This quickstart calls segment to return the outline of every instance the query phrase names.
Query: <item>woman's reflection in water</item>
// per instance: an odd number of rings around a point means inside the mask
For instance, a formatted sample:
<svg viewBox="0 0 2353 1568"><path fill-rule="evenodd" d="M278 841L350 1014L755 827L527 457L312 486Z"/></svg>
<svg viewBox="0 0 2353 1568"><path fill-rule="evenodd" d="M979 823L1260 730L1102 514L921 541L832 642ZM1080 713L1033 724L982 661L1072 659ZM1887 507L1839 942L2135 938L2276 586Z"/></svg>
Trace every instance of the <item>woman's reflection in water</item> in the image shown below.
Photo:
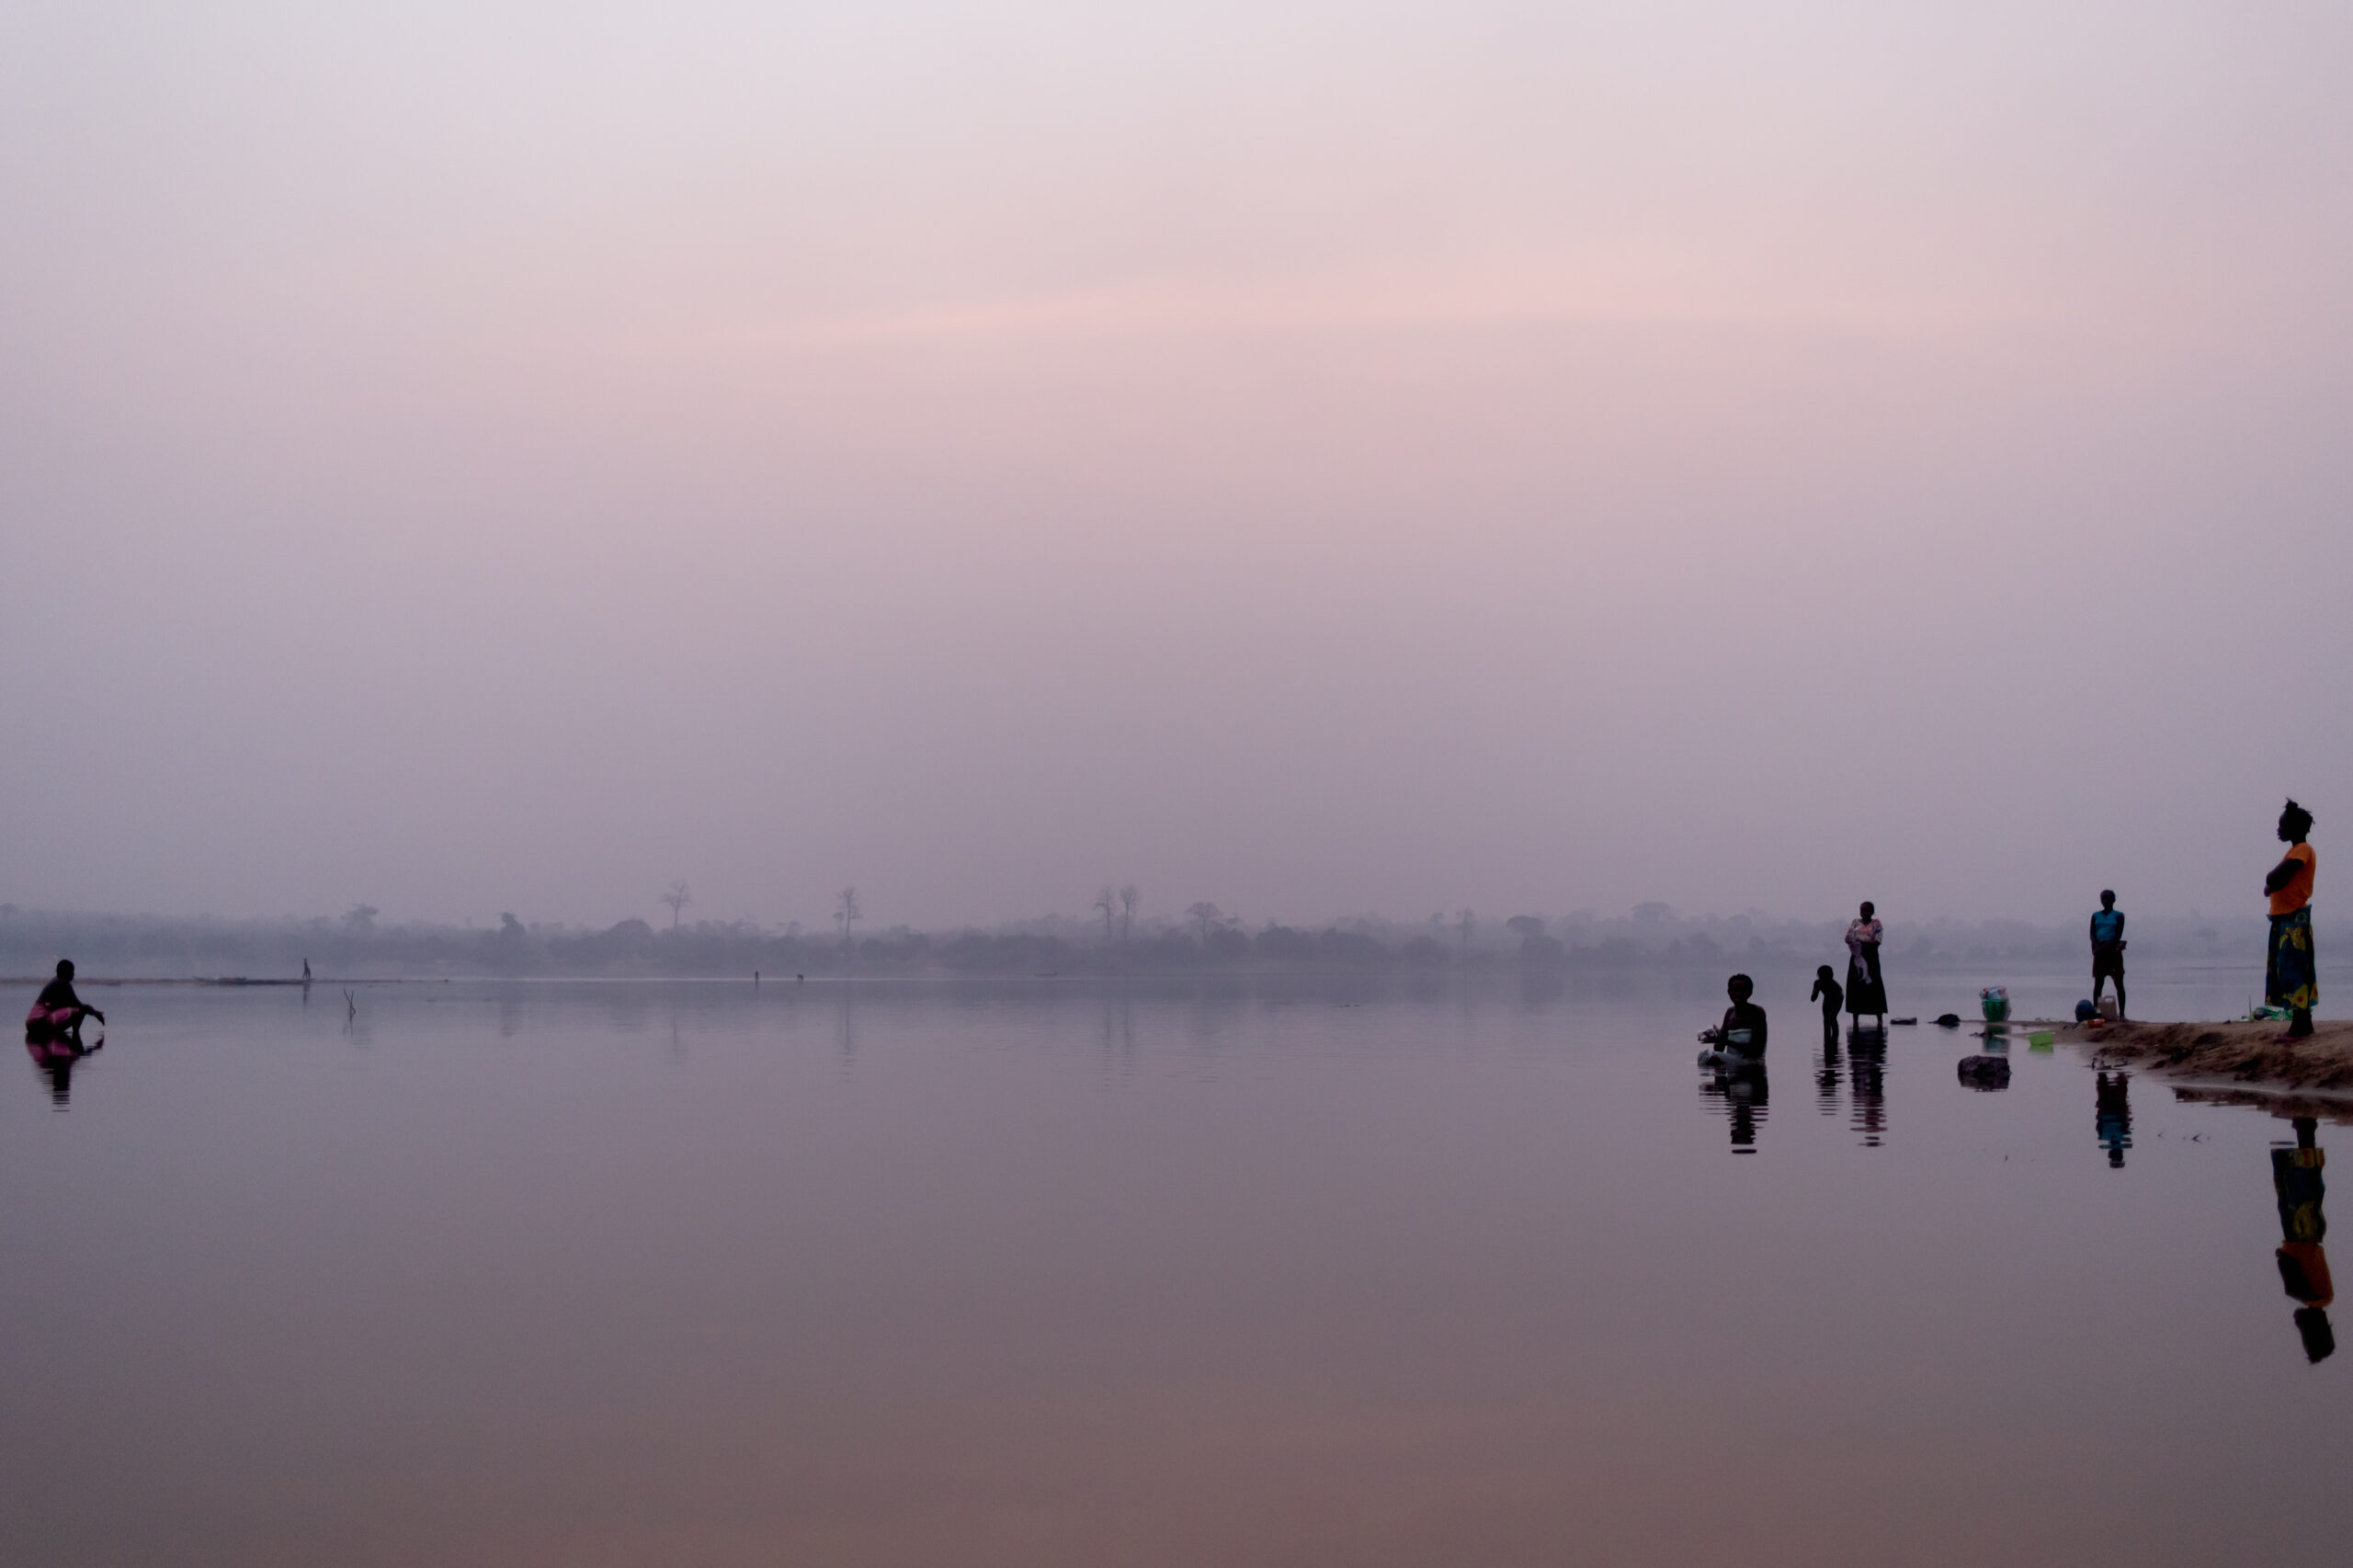
<svg viewBox="0 0 2353 1568"><path fill-rule="evenodd" d="M73 1071L77 1062L103 1048L103 1039L85 1046L69 1036L28 1034L25 1044L29 1057L47 1081L54 1110L69 1110Z"/></svg>
<svg viewBox="0 0 2353 1568"><path fill-rule="evenodd" d="M1848 1040L1854 1113L1851 1129L1862 1134L1862 1146L1881 1147L1885 1125L1883 1079L1886 1056L1886 1033L1883 1028L1856 1027L1850 1030Z"/></svg>
<svg viewBox="0 0 2353 1568"><path fill-rule="evenodd" d="M2116 1073L2099 1072L2096 1084L2096 1132L2098 1142L2107 1152L2110 1168L2122 1168L2125 1164L2124 1152L2132 1146L2131 1109L2129 1100L2129 1074L2120 1071Z"/></svg>
<svg viewBox="0 0 2353 1568"><path fill-rule="evenodd" d="M1734 1153L1755 1153L1756 1130L1765 1119L1770 1094L1766 1067L1761 1061L1735 1066L1714 1068L1711 1081L1701 1084L1702 1096L1722 1098L1729 1115L1731 1145Z"/></svg>
<svg viewBox="0 0 2353 1568"><path fill-rule="evenodd" d="M2283 1241L2276 1257L2286 1294L2300 1303L2293 1319L2309 1361L2317 1363L2335 1352L2333 1332L2325 1310L2333 1302L2333 1288L2322 1243L2327 1227L2323 1209L2325 1152L2316 1145L2316 1119L2309 1117L2293 1118L2294 1145L2275 1146L2270 1152L2273 1179Z"/></svg>

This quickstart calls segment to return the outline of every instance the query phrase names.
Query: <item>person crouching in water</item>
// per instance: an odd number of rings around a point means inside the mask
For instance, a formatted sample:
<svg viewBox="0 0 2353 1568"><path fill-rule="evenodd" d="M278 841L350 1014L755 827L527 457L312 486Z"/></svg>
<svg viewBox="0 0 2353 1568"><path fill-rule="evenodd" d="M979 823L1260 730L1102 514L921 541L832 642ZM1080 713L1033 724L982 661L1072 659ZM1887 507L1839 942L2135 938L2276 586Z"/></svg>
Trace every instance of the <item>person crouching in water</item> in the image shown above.
<svg viewBox="0 0 2353 1568"><path fill-rule="evenodd" d="M82 1003L72 983L76 969L71 960L61 960L56 966L55 978L44 986L26 1018L28 1040L78 1040L80 1025L85 1017L96 1017L102 1025L106 1021L103 1013Z"/></svg>
<svg viewBox="0 0 2353 1568"><path fill-rule="evenodd" d="M1831 965L1824 964L1818 967L1811 996L1820 1001L1822 1006L1824 1033L1826 1043L1836 1043L1839 1028L1838 1018L1844 1005L1846 992L1836 979Z"/></svg>
<svg viewBox="0 0 2353 1568"><path fill-rule="evenodd" d="M1753 1002L1754 982L1745 973L1735 973L1727 981L1727 994L1731 1003L1720 1026L1702 1032L1699 1039L1728 1057L1738 1057L1753 1062L1763 1061L1768 1043L1768 1024L1766 1012Z"/></svg>

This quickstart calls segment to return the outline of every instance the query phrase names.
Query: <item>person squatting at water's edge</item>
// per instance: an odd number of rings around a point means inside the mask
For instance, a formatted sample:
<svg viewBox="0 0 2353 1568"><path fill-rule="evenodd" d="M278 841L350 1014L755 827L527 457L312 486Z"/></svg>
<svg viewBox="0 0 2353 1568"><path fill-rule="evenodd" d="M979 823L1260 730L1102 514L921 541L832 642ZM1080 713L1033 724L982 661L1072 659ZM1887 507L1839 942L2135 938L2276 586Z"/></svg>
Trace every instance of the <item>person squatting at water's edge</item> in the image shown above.
<svg viewBox="0 0 2353 1568"><path fill-rule="evenodd" d="M85 1017L96 1017L102 1025L106 1020L102 1012L83 1003L73 987L75 967L70 960L58 960L54 978L42 988L25 1019L28 1040L36 1039L72 1039L78 1041L81 1025Z"/></svg>
<svg viewBox="0 0 2353 1568"><path fill-rule="evenodd" d="M49 1081L53 1106L60 1110L68 1108L74 1063L104 1046L103 1038L85 1045L80 1037L82 1022L91 1017L105 1024L104 1013L81 1002L73 986L74 965L69 960L59 960L55 977L40 992L26 1017L26 1045L29 1058Z"/></svg>

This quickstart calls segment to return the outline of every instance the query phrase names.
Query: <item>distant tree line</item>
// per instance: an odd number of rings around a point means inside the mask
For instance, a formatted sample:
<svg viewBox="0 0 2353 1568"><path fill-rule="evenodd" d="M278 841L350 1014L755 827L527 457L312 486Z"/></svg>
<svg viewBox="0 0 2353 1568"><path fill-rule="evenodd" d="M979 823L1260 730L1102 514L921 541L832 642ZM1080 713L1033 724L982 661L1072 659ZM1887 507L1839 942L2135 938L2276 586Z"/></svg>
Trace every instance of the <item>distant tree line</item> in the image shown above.
<svg viewBox="0 0 2353 1568"><path fill-rule="evenodd" d="M1630 916L1518 915L1489 924L1467 909L1414 923L1366 916L1313 926L1245 922L1208 900L1188 905L1180 919L1139 920L1135 887L1105 887L1086 918L1051 916L989 928L926 933L903 925L862 935L863 904L855 887L840 891L829 930L814 934L748 921L683 921L692 898L682 881L661 897L670 922L661 926L634 916L603 928L528 922L507 912L494 927L382 921L380 909L358 903L338 917L249 921L59 914L0 904L0 974L36 977L64 955L93 975L284 978L299 974L306 960L320 977L464 974L571 976L915 976L929 972L997 975L1158 974L1222 971L1506 971L1721 970L1843 962L1843 921L1776 920L1756 915L1679 917L1662 904L1639 905ZM1888 961L1916 972L2073 961L2086 952L2082 929L2013 922L1960 922L1892 923ZM2146 960L2260 961L2264 922L2133 914L2134 956Z"/></svg>

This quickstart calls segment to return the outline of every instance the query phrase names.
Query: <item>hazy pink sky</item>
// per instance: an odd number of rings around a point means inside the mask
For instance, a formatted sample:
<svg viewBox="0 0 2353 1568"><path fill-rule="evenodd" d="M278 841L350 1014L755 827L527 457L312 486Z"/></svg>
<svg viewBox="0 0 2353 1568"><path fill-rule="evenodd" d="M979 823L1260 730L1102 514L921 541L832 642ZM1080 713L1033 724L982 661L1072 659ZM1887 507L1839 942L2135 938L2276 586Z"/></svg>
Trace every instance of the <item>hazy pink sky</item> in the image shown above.
<svg viewBox="0 0 2353 1568"><path fill-rule="evenodd" d="M2139 5L1091 6L6 6L0 27L0 532L12 593L0 624L0 897L33 906L194 911L617 920L685 876L704 915L818 921L849 881L880 926L1080 910L1105 879L1142 883L1149 911L1211 898L1248 916L1613 908L1655 897L1689 910L2066 915L2110 883L2132 908L2252 910L2280 795L2293 790L2353 844L2347 500L2353 484L2353 11L2142 1Z"/></svg>

